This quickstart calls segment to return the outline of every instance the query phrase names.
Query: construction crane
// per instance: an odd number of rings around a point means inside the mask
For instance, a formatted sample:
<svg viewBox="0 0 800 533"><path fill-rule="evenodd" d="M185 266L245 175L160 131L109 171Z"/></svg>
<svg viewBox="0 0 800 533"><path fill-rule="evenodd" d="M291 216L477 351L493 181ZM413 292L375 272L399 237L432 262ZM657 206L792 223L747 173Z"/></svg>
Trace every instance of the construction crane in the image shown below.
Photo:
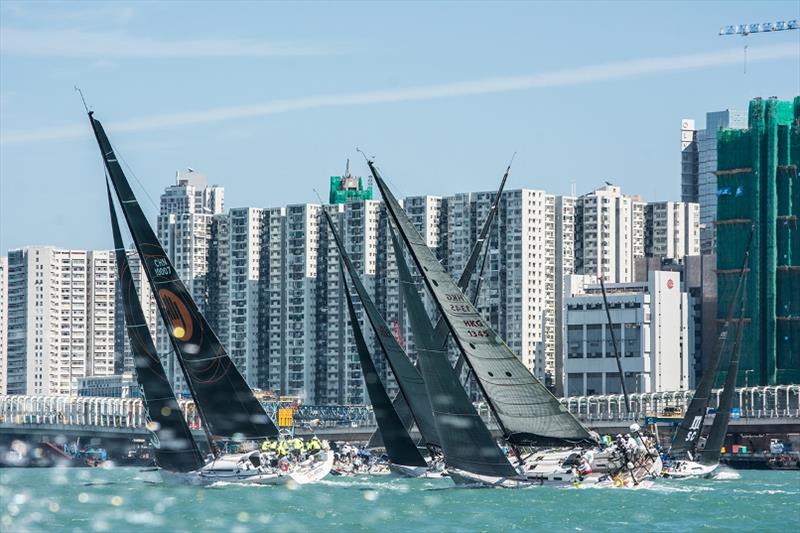
<svg viewBox="0 0 800 533"><path fill-rule="evenodd" d="M744 37L754 33L763 33L792 30L796 30L800 28L797 19L793 20L761 23L730 25L721 27L718 34L719 36L736 35L740 35ZM748 46L745 42L744 47L744 72L746 75L747 59L747 50Z"/></svg>

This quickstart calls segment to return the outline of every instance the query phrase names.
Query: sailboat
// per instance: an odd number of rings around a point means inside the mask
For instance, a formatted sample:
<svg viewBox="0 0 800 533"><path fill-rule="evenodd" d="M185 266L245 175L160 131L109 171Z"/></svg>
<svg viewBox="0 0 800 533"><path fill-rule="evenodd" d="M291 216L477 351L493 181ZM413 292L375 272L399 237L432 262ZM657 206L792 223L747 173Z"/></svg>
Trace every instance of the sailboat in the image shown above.
<svg viewBox="0 0 800 533"><path fill-rule="evenodd" d="M752 227L748 238L734 296L729 305L728 313L709 366L705 371L684 417L677 430L668 454L670 459L664 469L663 475L670 478L713 477L719 465L720 450L727 431L736 383L740 358L741 342L744 326L745 293L743 289L746 277L751 245L754 230ZM725 382L719 400L719 404L702 451L698 451L705 418L710 400L712 387L717 376L721 357L724 350L737 300L740 300L740 309L736 329L736 335L732 349Z"/></svg>
<svg viewBox="0 0 800 533"><path fill-rule="evenodd" d="M286 483L290 480L299 483L313 482L327 475L332 465L333 453L325 448L304 462L276 461L256 450L243 453L221 454L216 446L219 441L254 442L278 438L278 430L231 359L180 279L142 211L100 122L89 112L89 118L102 155L107 174L115 191L146 275L188 386L194 399L208 439L211 444L212 459L199 469L187 473L162 470L162 478L179 482L206 483L225 481L272 484Z"/></svg>
<svg viewBox="0 0 800 533"><path fill-rule="evenodd" d="M478 465L472 464L470 468L453 467L447 451L448 445L443 443L449 472L457 482L505 486L552 483L565 484L580 480L584 483L602 483L641 486L643 481L654 479L661 468L660 457L650 451L633 461L613 448L599 448L596 436L580 423L521 362L505 343L482 318L440 264L399 205L372 162L368 160L369 168L381 192L388 210L404 241L428 289L454 337L455 341L478 384L503 434L503 438L517 457L517 469L510 467L521 479L510 476L508 471L500 475L480 473ZM434 414L438 425L447 425L447 430L439 429L442 439L461 422L452 418L447 409ZM574 461L582 456L595 466L590 476L575 473L573 467ZM409 308L410 319L421 323L420 312ZM520 453L522 446L533 450L524 460ZM435 353L443 351L432 349L430 360L436 360ZM471 430L482 432L476 425L472 425ZM436 393L429 392L432 402ZM569 473L576 476L570 480Z"/></svg>
<svg viewBox="0 0 800 533"><path fill-rule="evenodd" d="M711 394L728 338L737 300L741 299L741 309L736 332L737 339L732 351L728 371L730 377L732 366L737 366L732 375L738 374L739 358L737 353L740 335L743 328L742 324L745 299L743 295L744 282L747 276L747 266L750 256L750 246L752 242L754 230L751 226L739 274L739 278L717 341L716 349L711 353L711 359L696 389L688 408L676 432L667 455L668 459L663 472L664 477L676 478L699 477L711 477L719 464L719 448L722 444L728 426L727 419L721 427L723 416L715 416L712 425L713 440L718 442L716 457L712 459L713 452L707 447L712 439L711 432L705 443L708 454L703 451L704 459L697 462L705 418L711 398ZM734 376L734 382L729 391L724 390L721 395L719 408L723 409L723 398L734 393L736 381ZM728 419L730 416L730 406L728 406Z"/></svg>

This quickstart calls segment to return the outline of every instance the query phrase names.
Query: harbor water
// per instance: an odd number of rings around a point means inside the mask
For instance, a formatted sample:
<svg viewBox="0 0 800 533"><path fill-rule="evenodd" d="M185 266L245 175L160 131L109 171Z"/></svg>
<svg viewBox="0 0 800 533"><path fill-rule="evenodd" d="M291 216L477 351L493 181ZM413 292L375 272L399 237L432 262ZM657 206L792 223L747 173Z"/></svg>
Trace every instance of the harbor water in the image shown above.
<svg viewBox="0 0 800 533"><path fill-rule="evenodd" d="M141 471L136 468L0 469L0 531L7 532L174 532L201 533L205 532L360 531L468 532L541 531L550 533L573 531L655 531L676 532L693 531L782 532L800 528L800 472L781 471L725 471L715 480L665 480L648 489L629 490L589 488L585 489L537 487L520 490L455 488L449 479L404 479L377 476L348 478L330 477L318 484L297 487L215 486L205 488L168 486L160 483L157 473Z"/></svg>

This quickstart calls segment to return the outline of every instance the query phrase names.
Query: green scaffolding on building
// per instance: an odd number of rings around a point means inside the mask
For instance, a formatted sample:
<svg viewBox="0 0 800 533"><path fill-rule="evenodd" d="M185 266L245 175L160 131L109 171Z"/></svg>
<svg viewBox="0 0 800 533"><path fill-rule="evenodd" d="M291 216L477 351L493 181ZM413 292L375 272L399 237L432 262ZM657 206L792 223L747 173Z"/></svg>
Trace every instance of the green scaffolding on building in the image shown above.
<svg viewBox="0 0 800 533"><path fill-rule="evenodd" d="M717 207L717 242L718 320L723 320L735 292L745 245L752 224L755 228L745 290L746 303L740 369L737 383L742 386L800 383L800 228L797 221L800 216L800 180L797 175L800 162L800 96L791 101L754 99L750 102L748 130L722 129L718 134Z"/></svg>

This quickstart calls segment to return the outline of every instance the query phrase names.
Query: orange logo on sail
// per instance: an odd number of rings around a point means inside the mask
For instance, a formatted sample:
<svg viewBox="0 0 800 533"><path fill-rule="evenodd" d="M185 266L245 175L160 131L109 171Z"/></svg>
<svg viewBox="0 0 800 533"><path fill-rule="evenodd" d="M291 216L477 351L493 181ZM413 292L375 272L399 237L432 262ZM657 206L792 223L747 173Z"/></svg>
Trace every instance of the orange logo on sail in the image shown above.
<svg viewBox="0 0 800 533"><path fill-rule="evenodd" d="M189 311L184 303L171 291L167 289L159 289L159 295L163 300L165 309L170 322L171 331L170 332L172 336L181 341L187 341L192 337L193 331L193 323Z"/></svg>

